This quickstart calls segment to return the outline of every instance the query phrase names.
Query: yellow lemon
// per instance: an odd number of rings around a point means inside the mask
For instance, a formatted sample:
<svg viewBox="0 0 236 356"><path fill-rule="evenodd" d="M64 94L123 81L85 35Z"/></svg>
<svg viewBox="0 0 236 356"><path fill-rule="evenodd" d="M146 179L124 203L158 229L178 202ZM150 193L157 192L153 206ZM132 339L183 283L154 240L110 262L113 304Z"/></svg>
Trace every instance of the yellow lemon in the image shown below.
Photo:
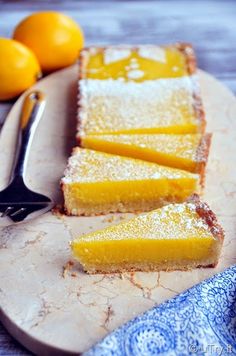
<svg viewBox="0 0 236 356"><path fill-rule="evenodd" d="M0 38L0 100L6 100L11 99L17 96L34 84L41 74L40 66L36 57L32 51L22 44L14 40L5 38Z"/></svg>
<svg viewBox="0 0 236 356"><path fill-rule="evenodd" d="M13 35L13 38L23 43L35 53L44 72L49 72L71 65L77 60L79 52L83 46L84 42L84 39L82 31L78 24L66 15L56 12L48 11L50 12L41 12L35 13L24 19L16 28Z"/></svg>

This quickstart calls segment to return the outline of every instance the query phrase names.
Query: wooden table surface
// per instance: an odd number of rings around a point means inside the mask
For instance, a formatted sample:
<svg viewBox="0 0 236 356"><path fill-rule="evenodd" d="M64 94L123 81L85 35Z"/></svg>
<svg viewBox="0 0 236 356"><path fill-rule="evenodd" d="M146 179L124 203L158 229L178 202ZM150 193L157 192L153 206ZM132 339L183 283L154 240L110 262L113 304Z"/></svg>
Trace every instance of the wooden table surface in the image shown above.
<svg viewBox="0 0 236 356"><path fill-rule="evenodd" d="M125 43L129 44L148 43L158 44L179 41L191 42L197 52L198 66L218 78L236 94L236 1L232 0L200 0L196 1L182 0L137 1L113 0L108 1L100 0L95 1L65 0L46 1L42 0L20 1L0 1L0 37L10 37L14 27L20 20L34 11L51 10L62 11L77 20L84 30L87 44L116 44ZM0 324L0 355L29 355L27 351L12 339ZM0 124L3 122L14 101L0 104Z"/></svg>

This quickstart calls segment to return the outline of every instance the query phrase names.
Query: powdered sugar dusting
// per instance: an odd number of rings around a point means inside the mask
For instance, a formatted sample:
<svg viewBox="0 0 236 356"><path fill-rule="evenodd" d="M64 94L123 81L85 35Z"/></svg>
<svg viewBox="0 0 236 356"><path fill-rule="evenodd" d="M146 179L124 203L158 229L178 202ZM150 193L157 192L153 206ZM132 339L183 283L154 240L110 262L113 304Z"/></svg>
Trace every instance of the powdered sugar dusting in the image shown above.
<svg viewBox="0 0 236 356"><path fill-rule="evenodd" d="M198 175L175 169L166 167L163 167L156 164L137 160L135 159L117 156L86 149L76 148L73 153L73 154L69 159L68 166L65 172L65 176L62 181L66 183L80 182L78 183L93 182L139 180L152 180L169 178L169 180L183 178L195 180L197 185L199 177Z"/></svg>
<svg viewBox="0 0 236 356"><path fill-rule="evenodd" d="M115 131L123 132L134 128L139 129L161 127L190 124L197 124L198 118L195 117L193 93L194 89L193 85L194 77L185 76L178 78L173 78L145 81L141 83L133 82L124 82L111 79L103 80L89 79L79 81L80 99L79 105L82 108L79 113L79 119L82 124L82 128L86 134L95 134L100 132L107 133Z"/></svg>
<svg viewBox="0 0 236 356"><path fill-rule="evenodd" d="M129 58L131 54L131 49L127 48L111 47L109 47L104 50L104 62L106 65L109 64L125 59Z"/></svg>
<svg viewBox="0 0 236 356"><path fill-rule="evenodd" d="M127 77L130 79L136 79L140 78L144 76L144 72L141 70L136 69L132 69L127 72Z"/></svg>
<svg viewBox="0 0 236 356"><path fill-rule="evenodd" d="M200 217L196 211L196 206L192 203L185 203L181 204L170 204L162 208L139 216L127 222L124 222L116 226L109 227L103 230L80 237L81 241L112 240L135 239L173 239L202 238L213 238L211 231L207 223Z"/></svg>
<svg viewBox="0 0 236 356"><path fill-rule="evenodd" d="M140 46L138 52L140 57L153 60L159 62L165 63L166 61L166 53L165 49L157 46L145 45L147 46Z"/></svg>

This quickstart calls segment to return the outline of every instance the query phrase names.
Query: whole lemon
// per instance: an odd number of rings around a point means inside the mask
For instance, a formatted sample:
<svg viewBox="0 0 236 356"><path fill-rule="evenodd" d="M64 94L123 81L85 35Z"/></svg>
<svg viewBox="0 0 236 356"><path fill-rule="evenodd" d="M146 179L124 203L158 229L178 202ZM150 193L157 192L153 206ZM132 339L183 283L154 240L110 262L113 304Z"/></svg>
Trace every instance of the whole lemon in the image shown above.
<svg viewBox="0 0 236 356"><path fill-rule="evenodd" d="M41 12L35 13L24 19L15 29L13 36L13 38L23 43L35 53L44 72L49 72L71 65L77 60L79 52L83 46L84 42L83 32L76 22L67 16L61 13L50 11L48 12Z"/></svg>
<svg viewBox="0 0 236 356"><path fill-rule="evenodd" d="M0 38L0 100L6 100L11 99L17 96L34 84L41 74L40 66L36 57L33 52L22 44L14 40L5 38Z"/></svg>

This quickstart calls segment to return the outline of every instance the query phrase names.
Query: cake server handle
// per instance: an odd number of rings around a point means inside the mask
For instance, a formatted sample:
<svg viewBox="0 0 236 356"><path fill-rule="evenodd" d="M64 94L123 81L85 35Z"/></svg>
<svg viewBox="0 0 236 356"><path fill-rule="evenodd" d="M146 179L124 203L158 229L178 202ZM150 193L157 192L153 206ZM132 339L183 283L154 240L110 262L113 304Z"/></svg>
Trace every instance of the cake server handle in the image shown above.
<svg viewBox="0 0 236 356"><path fill-rule="evenodd" d="M20 120L17 142L16 152L11 177L11 181L16 177L21 177L24 179L29 153L33 138L36 128L40 120L46 104L45 95L40 91L35 90L26 95L23 103Z"/></svg>

